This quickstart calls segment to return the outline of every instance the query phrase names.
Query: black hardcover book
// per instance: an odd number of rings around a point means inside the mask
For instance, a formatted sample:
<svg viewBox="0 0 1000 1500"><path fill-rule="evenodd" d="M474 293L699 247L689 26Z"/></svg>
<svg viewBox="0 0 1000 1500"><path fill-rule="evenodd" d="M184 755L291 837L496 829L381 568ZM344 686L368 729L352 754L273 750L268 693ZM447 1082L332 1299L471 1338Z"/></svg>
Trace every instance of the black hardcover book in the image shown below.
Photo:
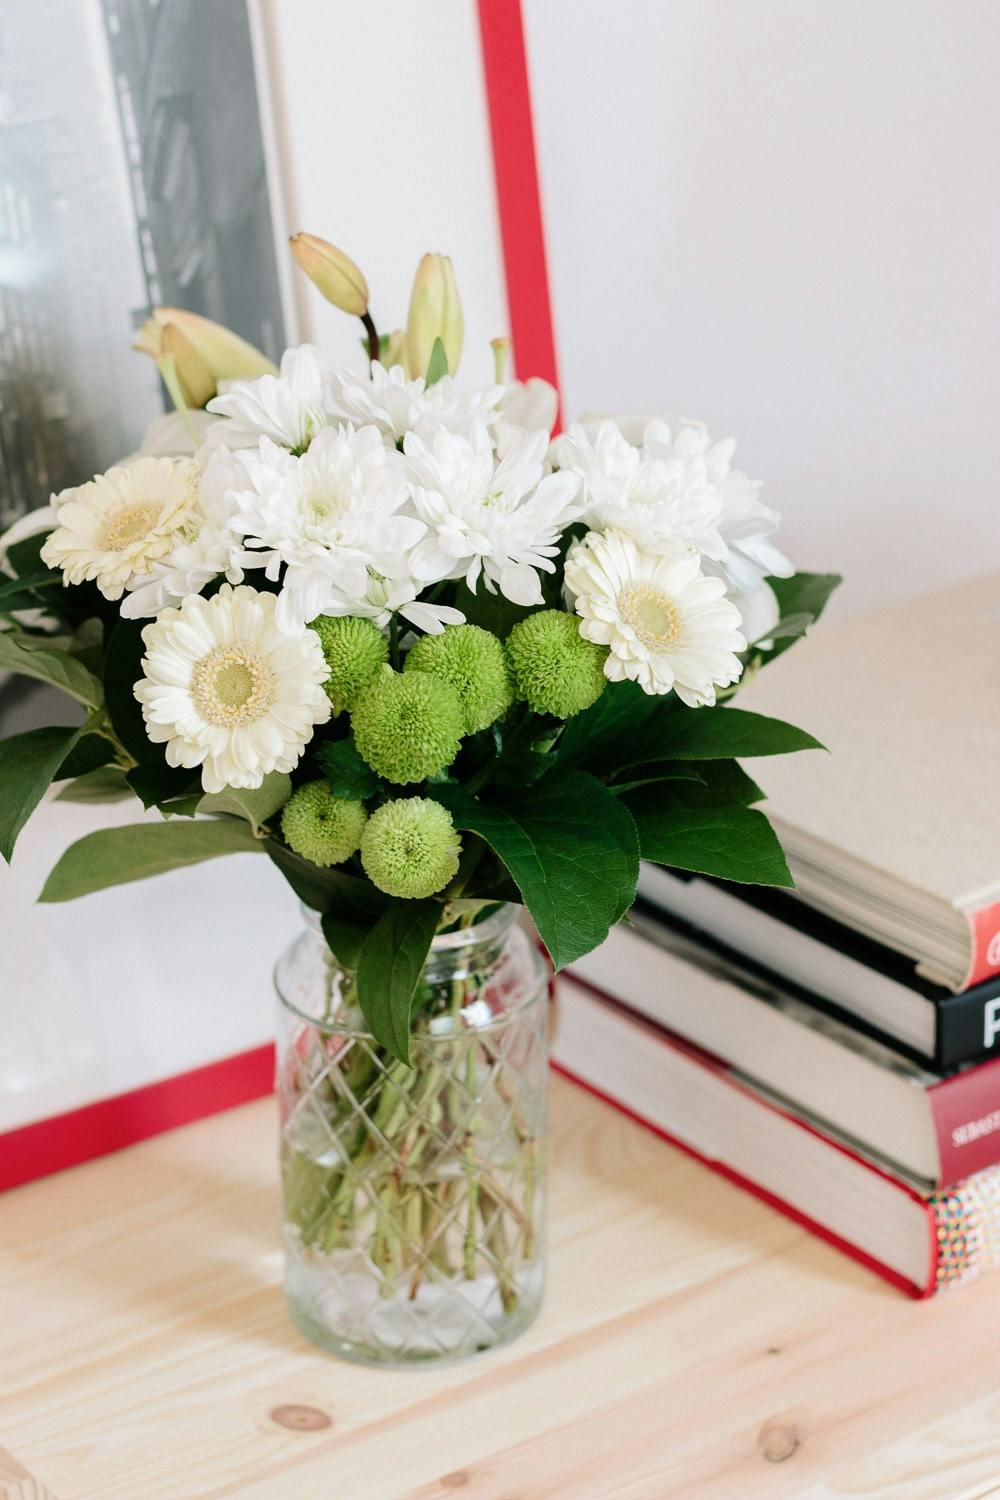
<svg viewBox="0 0 1000 1500"><path fill-rule="evenodd" d="M697 932L707 943L759 969L763 975L795 987L879 1037L923 1059L940 1072L1000 1054L1000 975L959 995L919 975L907 958L790 896L768 889L733 884L645 865L638 889L642 903Z"/></svg>

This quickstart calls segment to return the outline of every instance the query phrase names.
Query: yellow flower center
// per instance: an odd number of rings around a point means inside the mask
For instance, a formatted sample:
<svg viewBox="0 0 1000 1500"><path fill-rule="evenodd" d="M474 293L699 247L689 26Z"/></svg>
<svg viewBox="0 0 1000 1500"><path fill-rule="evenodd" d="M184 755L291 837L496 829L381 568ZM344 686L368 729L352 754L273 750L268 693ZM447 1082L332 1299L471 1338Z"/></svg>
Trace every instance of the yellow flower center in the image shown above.
<svg viewBox="0 0 1000 1500"><path fill-rule="evenodd" d="M205 722L217 727L235 728L254 723L265 715L273 700L275 676L266 657L248 646L238 644L216 648L198 662L194 668L191 690L193 701Z"/></svg>
<svg viewBox="0 0 1000 1500"><path fill-rule="evenodd" d="M145 538L158 522L160 515L160 504L149 502L134 502L112 511L104 522L97 541L104 552L120 552Z"/></svg>
<svg viewBox="0 0 1000 1500"><path fill-rule="evenodd" d="M641 585L624 591L618 598L618 606L621 617L635 632L642 644L655 650L662 650L677 642L681 633L681 617L676 605L669 597L648 585Z"/></svg>

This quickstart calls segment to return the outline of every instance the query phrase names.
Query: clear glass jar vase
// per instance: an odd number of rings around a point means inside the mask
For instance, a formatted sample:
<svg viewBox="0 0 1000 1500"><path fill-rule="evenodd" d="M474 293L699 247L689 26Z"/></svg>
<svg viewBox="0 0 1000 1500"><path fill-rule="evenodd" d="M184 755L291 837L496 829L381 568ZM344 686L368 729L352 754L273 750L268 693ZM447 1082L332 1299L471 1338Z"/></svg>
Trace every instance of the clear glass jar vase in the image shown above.
<svg viewBox="0 0 1000 1500"><path fill-rule="evenodd" d="M284 953L275 972L280 1003L278 1067L286 1260L286 1294L293 1321L311 1341L340 1356L372 1364L404 1364L465 1357L509 1341L531 1323L542 1301L545 1245L548 982L544 961L509 905L474 925L436 936L415 995L410 1067L392 1058L367 1031L357 1005L354 975L329 952L315 913L306 910L307 929Z"/></svg>

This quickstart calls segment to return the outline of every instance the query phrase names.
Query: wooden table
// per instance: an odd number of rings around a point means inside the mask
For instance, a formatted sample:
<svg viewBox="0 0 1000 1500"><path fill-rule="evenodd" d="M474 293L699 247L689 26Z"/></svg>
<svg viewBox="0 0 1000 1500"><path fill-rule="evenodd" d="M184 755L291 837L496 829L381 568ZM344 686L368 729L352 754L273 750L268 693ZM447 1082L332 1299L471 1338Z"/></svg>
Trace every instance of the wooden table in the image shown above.
<svg viewBox="0 0 1000 1500"><path fill-rule="evenodd" d="M256 1103L0 1198L0 1467L0 1496L69 1500L439 1500L665 1500L765 1500L875 1497L884 1500L979 1500L1000 1491L1000 1276L924 1304L912 1303L786 1220L563 1081L556 1080L551 1283L544 1315L518 1343L478 1361L437 1371L375 1371L338 1363L313 1351L286 1319L280 1289L272 1101Z"/></svg>

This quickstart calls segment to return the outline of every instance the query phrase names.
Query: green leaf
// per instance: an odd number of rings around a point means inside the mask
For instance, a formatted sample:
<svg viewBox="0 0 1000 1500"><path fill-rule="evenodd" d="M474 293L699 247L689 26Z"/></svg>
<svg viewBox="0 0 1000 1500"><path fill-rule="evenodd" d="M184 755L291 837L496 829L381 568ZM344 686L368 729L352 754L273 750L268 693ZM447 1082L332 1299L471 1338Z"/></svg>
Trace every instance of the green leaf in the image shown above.
<svg viewBox="0 0 1000 1500"><path fill-rule="evenodd" d="M425 378L425 387L428 389L444 376L448 374L448 363L446 353L440 337L436 337L433 344Z"/></svg>
<svg viewBox="0 0 1000 1500"><path fill-rule="evenodd" d="M19 578L23 578L29 573L42 571L45 567L41 560L41 552L52 531L42 531L28 536L6 548L5 555L6 561ZM47 569L52 576L61 582L62 578L61 572L55 569Z"/></svg>
<svg viewBox="0 0 1000 1500"><path fill-rule="evenodd" d="M781 620L797 612L809 614L813 620L819 618L832 594L842 581L841 575L798 572L788 578L769 578L769 583L778 601Z"/></svg>
<svg viewBox="0 0 1000 1500"><path fill-rule="evenodd" d="M498 786L509 788L521 788L533 785L555 768L556 758L551 752L538 750L531 746L525 746L501 757L496 764L495 781Z"/></svg>
<svg viewBox="0 0 1000 1500"><path fill-rule="evenodd" d="M367 927L381 915L389 899L373 887L370 881L337 869L321 868L297 854L274 836L264 842L265 851L285 877L295 893L304 904L324 914L333 912L340 917Z"/></svg>
<svg viewBox="0 0 1000 1500"><path fill-rule="evenodd" d="M82 704L90 708L100 707L103 699L101 683L78 659L66 652L36 645L27 646L17 630L2 630L0 634L0 669L5 669L46 682L65 692Z"/></svg>
<svg viewBox="0 0 1000 1500"><path fill-rule="evenodd" d="M352 738L327 743L320 748L317 758L327 775L331 792L335 798L363 800L374 795L379 790L379 780L376 774L361 757Z"/></svg>
<svg viewBox="0 0 1000 1500"><path fill-rule="evenodd" d="M610 683L596 703L567 721L556 748L556 757L560 765L585 767L603 773L653 757L638 754L653 720L672 718L665 700L645 694L633 681Z"/></svg>
<svg viewBox="0 0 1000 1500"><path fill-rule="evenodd" d="M117 766L103 765L77 776L66 784L56 795L56 800L76 803L99 804L119 801L133 794L123 770Z"/></svg>
<svg viewBox="0 0 1000 1500"><path fill-rule="evenodd" d="M794 883L778 840L767 818L760 812L744 806L716 807L696 807L667 804L641 792L627 799L638 829L643 858L660 864L743 883L791 887Z"/></svg>
<svg viewBox="0 0 1000 1500"><path fill-rule="evenodd" d="M704 788L704 779L699 770L664 761L661 765L640 766L632 767L633 777L626 781L616 781L609 784L608 789L618 796L642 787L668 782L687 784L694 788Z"/></svg>
<svg viewBox="0 0 1000 1500"><path fill-rule="evenodd" d="M137 824L99 830L77 841L64 853L49 876L39 898L43 902L65 901L116 885L145 878L228 854L259 851L263 846L241 819L211 820Z"/></svg>
<svg viewBox="0 0 1000 1500"><path fill-rule="evenodd" d="M228 787L222 793L203 795L198 805L198 812L206 814L223 814L243 818L249 821L255 833L259 833L264 824L287 802L291 794L291 778L283 772L272 772L264 777L261 787L254 790Z"/></svg>
<svg viewBox="0 0 1000 1500"><path fill-rule="evenodd" d="M19 833L56 775L60 766L82 733L80 728L58 726L35 729L0 742L0 853L9 863Z"/></svg>
<svg viewBox="0 0 1000 1500"><path fill-rule="evenodd" d="M700 785L683 786L680 795L687 805L699 805L739 804L748 806L764 799L766 794L735 760L720 759L696 764Z"/></svg>
<svg viewBox="0 0 1000 1500"><path fill-rule="evenodd" d="M161 747L153 745L146 733L141 707L134 695L134 686L143 677L142 662L144 647L141 637L142 623L137 621L120 620L110 633L105 646L104 663L104 682L107 710L117 737L126 750L138 761L166 764Z"/></svg>
<svg viewBox="0 0 1000 1500"><path fill-rule="evenodd" d="M595 778L578 770L555 771L531 788L494 803L477 802L460 787L431 788L431 794L451 811L457 827L477 834L490 845L515 882L557 969L593 950L633 902L638 874L639 848L633 820L627 808Z"/></svg>
<svg viewBox="0 0 1000 1500"><path fill-rule="evenodd" d="M135 766L126 772L127 781L145 808L164 807L169 801L188 794L192 788L199 785L198 773L191 769L170 767L160 756L157 760Z"/></svg>
<svg viewBox="0 0 1000 1500"><path fill-rule="evenodd" d="M141 707L134 694L135 684L143 678L142 660L145 650L140 633L144 627L142 621L120 620L109 632L104 653L104 683L107 712L117 738L138 764L128 772L128 780L145 807L161 807L169 800L187 795L198 786L198 771L168 765L163 745L153 743L147 735Z"/></svg>
<svg viewBox="0 0 1000 1500"><path fill-rule="evenodd" d="M0 608L10 610L28 607L39 602L30 600L30 592L39 589L61 586L62 581L60 577L44 572L17 577L0 584ZM29 605L17 602L20 597L29 598Z"/></svg>
<svg viewBox="0 0 1000 1500"><path fill-rule="evenodd" d="M363 924L329 913L321 917L322 930L330 951L345 968L356 969L362 944L372 924Z"/></svg>
<svg viewBox="0 0 1000 1500"><path fill-rule="evenodd" d="M780 612L779 625L765 638L776 642L771 649L755 651L756 659L763 664L771 661L790 647L821 615L831 595L842 580L839 574L825 574L797 573L788 579L770 578L768 581L776 596Z"/></svg>
<svg viewBox="0 0 1000 1500"><path fill-rule="evenodd" d="M103 655L104 625L101 619L93 616L81 621L74 630L68 641L66 649L96 675L103 679Z"/></svg>
<svg viewBox="0 0 1000 1500"><path fill-rule="evenodd" d="M115 751L110 742L100 734L87 732L82 734L60 767L54 780L64 780L80 777L100 767L105 766L115 758Z"/></svg>
<svg viewBox="0 0 1000 1500"><path fill-rule="evenodd" d="M515 604L499 592L492 594L482 586L474 594L463 581L456 585L454 604L463 614L467 622L489 631L502 640L506 639L514 625L534 611Z"/></svg>
<svg viewBox="0 0 1000 1500"><path fill-rule="evenodd" d="M358 1000L372 1035L394 1056L408 1065L410 1058L410 1020L412 1003L442 911L441 904L434 900L394 900L363 939L358 953L357 966Z"/></svg>
<svg viewBox="0 0 1000 1500"><path fill-rule="evenodd" d="M633 751L633 758L648 762L659 759L695 761L771 755L824 747L810 734L783 721L747 711L723 706L710 708L686 709L657 722L639 750Z"/></svg>
<svg viewBox="0 0 1000 1500"><path fill-rule="evenodd" d="M156 805L165 818L178 816L185 817L193 817L197 816L202 798L202 794L200 790L192 794L172 797Z"/></svg>
<svg viewBox="0 0 1000 1500"><path fill-rule="evenodd" d="M813 621L813 617L806 613L796 613L780 619L777 625L766 631L759 637L759 641L770 641L787 637L794 639L800 637ZM752 644L758 644L756 640Z"/></svg>

